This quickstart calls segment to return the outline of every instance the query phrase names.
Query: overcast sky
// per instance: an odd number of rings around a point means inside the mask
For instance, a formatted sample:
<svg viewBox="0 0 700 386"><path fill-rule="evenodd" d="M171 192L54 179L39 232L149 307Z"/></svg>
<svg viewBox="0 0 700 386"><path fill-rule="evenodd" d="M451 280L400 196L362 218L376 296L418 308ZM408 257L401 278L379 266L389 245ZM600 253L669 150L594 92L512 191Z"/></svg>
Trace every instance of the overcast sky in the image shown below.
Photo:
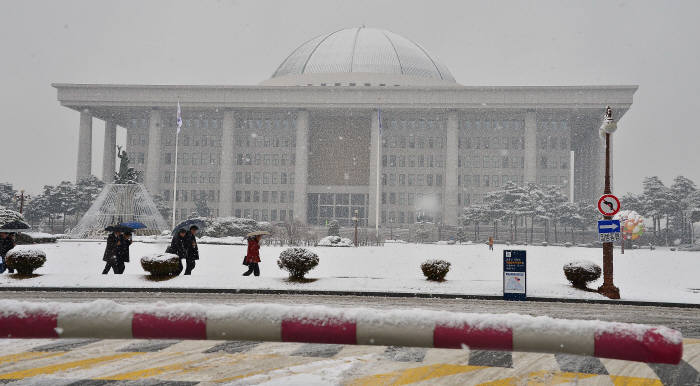
<svg viewBox="0 0 700 386"><path fill-rule="evenodd" d="M0 34L3 44L0 59L0 179L35 193L44 185L75 179L79 113L59 106L51 82L100 83L254 85L268 78L287 55L302 42L321 33L361 25L387 29L414 40L440 59L462 85L582 85L639 84L632 108L621 121L615 140L615 192L640 191L643 176L658 175L667 183L680 173L700 183L700 128L697 117L700 107L700 28L696 20L700 12L700 1L647 2L637 1L362 1L54 1L3 0L0 4ZM93 174L101 177L103 121L93 121ZM124 143L124 129L120 129L119 142Z"/></svg>

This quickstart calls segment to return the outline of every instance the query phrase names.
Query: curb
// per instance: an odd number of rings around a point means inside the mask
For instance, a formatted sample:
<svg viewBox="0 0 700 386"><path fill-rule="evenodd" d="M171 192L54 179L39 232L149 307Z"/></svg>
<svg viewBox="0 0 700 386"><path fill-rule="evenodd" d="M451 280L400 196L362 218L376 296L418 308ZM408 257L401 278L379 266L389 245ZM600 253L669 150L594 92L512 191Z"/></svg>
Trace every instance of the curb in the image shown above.
<svg viewBox="0 0 700 386"><path fill-rule="evenodd" d="M0 291L19 292L105 292L109 293L118 292L153 293L180 293L205 294L218 293L225 294L304 295L356 296L374 297L419 298L459 299L480 300L504 300L502 296L492 295L480 295L433 293L391 292L358 291L308 290L263 289L208 288L158 287L147 288L143 287L0 287ZM527 297L527 302L551 302L579 304L583 303L596 304L608 304L638 306L700 309L700 304L686 303L658 302L622 300L562 298L539 297Z"/></svg>
<svg viewBox="0 0 700 386"><path fill-rule="evenodd" d="M461 349L466 346L472 349L573 354L651 363L678 364L682 358L683 346L681 333L668 327L594 321L569 320L508 314L474 314L418 310L388 310L378 313L376 309L360 308L342 309L326 307L295 307L272 304L235 306L202 306L184 303L165 305L122 305L107 301L84 303L44 303L1 301L0 306L0 338L69 338L237 340L316 343L331 344L397 346Z"/></svg>

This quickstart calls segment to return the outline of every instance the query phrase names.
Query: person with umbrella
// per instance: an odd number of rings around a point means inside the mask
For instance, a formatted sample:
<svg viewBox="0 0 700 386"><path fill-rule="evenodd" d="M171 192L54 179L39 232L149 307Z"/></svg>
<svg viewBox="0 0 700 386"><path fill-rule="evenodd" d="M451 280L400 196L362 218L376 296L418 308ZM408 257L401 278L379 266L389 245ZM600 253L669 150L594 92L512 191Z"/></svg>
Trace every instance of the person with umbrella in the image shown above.
<svg viewBox="0 0 700 386"><path fill-rule="evenodd" d="M177 274L179 275L183 270L182 260L185 259L186 260L187 253L186 244L185 246L187 231L185 228L180 228L177 232L172 238L170 246L166 249L166 253L170 253L175 254L179 257L179 270Z"/></svg>
<svg viewBox="0 0 700 386"><path fill-rule="evenodd" d="M198 248L196 240L196 234L199 228L196 224L189 227L189 231L186 235L184 240L186 265L185 271L184 275L190 275L192 271L195 267L195 261L200 259L199 258Z"/></svg>
<svg viewBox="0 0 700 386"><path fill-rule="evenodd" d="M5 264L5 257L8 251L9 251L16 246L15 238L15 234L12 232L0 232L0 273L4 272L6 268ZM7 268L9 274L14 273L14 269L10 268Z"/></svg>
<svg viewBox="0 0 700 386"><path fill-rule="evenodd" d="M114 270L116 274L123 274L125 267L125 263L130 262L129 253L129 249L132 242L132 232L129 230L125 230L122 235L116 250L116 256L118 261L118 265L119 271Z"/></svg>
<svg viewBox="0 0 700 386"><path fill-rule="evenodd" d="M111 268L115 274L122 274L125 268L123 259L124 255L123 243L128 243L126 251L127 255L126 257L128 260L128 247L131 243L131 240L126 240L122 233L127 232L131 232L131 229L124 226L119 225L115 226L110 226L104 229L111 232L108 236L105 251L103 256L103 260L106 263L104 268L102 274L108 274Z"/></svg>
<svg viewBox="0 0 700 386"><path fill-rule="evenodd" d="M252 232L247 235L247 239L248 243L247 253L244 259L244 264L248 266L248 270L242 274L244 276L248 276L252 273L256 276L260 276L259 262L261 262L260 257L259 251L260 247L260 243L262 236L270 233L263 231L259 231L257 232Z"/></svg>

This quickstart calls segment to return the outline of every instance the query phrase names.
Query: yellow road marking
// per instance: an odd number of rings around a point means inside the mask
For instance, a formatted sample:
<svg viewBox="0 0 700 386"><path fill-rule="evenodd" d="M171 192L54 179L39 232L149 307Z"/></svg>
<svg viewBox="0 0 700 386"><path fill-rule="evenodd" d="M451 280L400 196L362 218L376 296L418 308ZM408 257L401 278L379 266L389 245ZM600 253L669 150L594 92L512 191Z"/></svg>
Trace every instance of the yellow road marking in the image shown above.
<svg viewBox="0 0 700 386"><path fill-rule="evenodd" d="M647 378L642 378L623 376L617 376L611 375L610 378L615 386L663 386L663 383L659 380Z"/></svg>
<svg viewBox="0 0 700 386"><path fill-rule="evenodd" d="M596 374L591 374L542 370L540 371L532 372L527 375L506 378L504 379L479 384L479 386L507 386L525 384L529 386L550 385L566 383L577 380L599 376Z"/></svg>
<svg viewBox="0 0 700 386"><path fill-rule="evenodd" d="M178 363L150 368L128 372L105 377L95 378L102 380L136 380L160 375L167 372L180 371L185 371L189 372L194 371L198 371L203 367L191 366L190 365L202 361L188 361L186 362Z"/></svg>
<svg viewBox="0 0 700 386"><path fill-rule="evenodd" d="M111 355L93 358L46 366L24 370L1 374L0 375L0 379L20 379L42 375L52 374L57 372L75 368L86 369L105 362L122 359L143 354L141 353L123 353L121 354Z"/></svg>
<svg viewBox="0 0 700 386"><path fill-rule="evenodd" d="M418 367L381 374L377 374L354 380L348 383L349 385L356 386L389 385L403 385L451 375L470 372L487 368L486 366L477 366L446 364L436 364L432 365Z"/></svg>
<svg viewBox="0 0 700 386"><path fill-rule="evenodd" d="M0 356L0 364L11 362L15 362L32 359L46 358L54 356L58 356L66 354L64 352L42 352L36 351L38 352L23 352L15 354Z"/></svg>
<svg viewBox="0 0 700 386"><path fill-rule="evenodd" d="M683 339L683 344L700 344L700 339L690 338L685 338L687 339Z"/></svg>

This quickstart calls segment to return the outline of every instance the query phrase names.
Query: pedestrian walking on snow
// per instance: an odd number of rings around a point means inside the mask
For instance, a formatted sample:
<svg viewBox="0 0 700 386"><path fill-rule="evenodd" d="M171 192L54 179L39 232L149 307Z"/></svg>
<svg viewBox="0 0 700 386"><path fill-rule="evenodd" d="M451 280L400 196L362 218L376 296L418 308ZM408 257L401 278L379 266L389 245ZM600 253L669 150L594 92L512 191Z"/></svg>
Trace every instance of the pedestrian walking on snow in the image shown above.
<svg viewBox="0 0 700 386"><path fill-rule="evenodd" d="M115 271L116 274L123 274L125 267L125 263L130 262L129 249L132 242L132 232L124 232L121 237L117 246L116 255L118 262L119 271L117 272Z"/></svg>
<svg viewBox="0 0 700 386"><path fill-rule="evenodd" d="M199 259L198 248L196 240L196 234L199 228L195 225L191 225L189 233L186 234L184 243L186 252L186 266L184 275L190 275L192 271L195 267L195 261Z"/></svg>
<svg viewBox="0 0 700 386"><path fill-rule="evenodd" d="M4 232L0 232L0 273L2 273L7 269L10 274L14 273L14 269L6 267L5 262L5 257L8 251L15 247L16 243L15 241L15 237L14 233Z"/></svg>
<svg viewBox="0 0 700 386"><path fill-rule="evenodd" d="M493 237L490 236L488 240L488 244L490 252L491 251L493 251L494 240Z"/></svg>
<svg viewBox="0 0 700 386"><path fill-rule="evenodd" d="M187 252L185 243L186 241L187 230L185 228L181 228L172 238L170 246L166 249L166 253L170 253L175 254L179 257L179 269L176 275L178 275L182 272L184 268L181 260L186 260Z"/></svg>
<svg viewBox="0 0 700 386"><path fill-rule="evenodd" d="M111 268L116 275L124 271L124 264L119 262L118 253L119 248L121 244L122 237L122 233L118 231L114 231L108 235L105 251L103 257L103 259L106 263L104 268L102 274L108 274Z"/></svg>
<svg viewBox="0 0 700 386"><path fill-rule="evenodd" d="M252 236L247 239L248 243L248 247L246 256L244 260L244 264L248 265L248 270L242 276L248 276L252 273L256 276L260 276L259 264L261 260L260 259L259 251L260 247L260 240L262 239L262 235L258 235L256 236Z"/></svg>

